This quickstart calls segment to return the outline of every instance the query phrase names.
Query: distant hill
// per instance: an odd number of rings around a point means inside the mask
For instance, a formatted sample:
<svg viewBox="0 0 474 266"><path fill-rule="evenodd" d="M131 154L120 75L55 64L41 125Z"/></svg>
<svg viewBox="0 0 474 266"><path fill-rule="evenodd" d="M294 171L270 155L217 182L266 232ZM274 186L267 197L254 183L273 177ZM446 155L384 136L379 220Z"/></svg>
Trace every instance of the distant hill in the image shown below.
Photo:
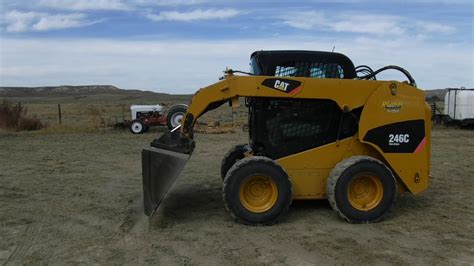
<svg viewBox="0 0 474 266"><path fill-rule="evenodd" d="M179 95L160 93L149 91L121 89L112 85L87 85L77 86L63 85L61 86L25 87L0 87L0 99L5 99L13 102L32 103L60 103L64 104L68 103L79 104L104 104L119 103L128 105L135 104L161 104L165 105L179 103L188 103L193 95Z"/></svg>
<svg viewBox="0 0 474 266"><path fill-rule="evenodd" d="M126 90L118 88L112 85L89 85L77 86L63 85L61 86L55 86L33 87L0 87L0 97L45 97L78 96L89 96L101 94L113 94L128 95L147 94L155 96L160 95L167 95L163 93L158 93L149 91L131 90Z"/></svg>

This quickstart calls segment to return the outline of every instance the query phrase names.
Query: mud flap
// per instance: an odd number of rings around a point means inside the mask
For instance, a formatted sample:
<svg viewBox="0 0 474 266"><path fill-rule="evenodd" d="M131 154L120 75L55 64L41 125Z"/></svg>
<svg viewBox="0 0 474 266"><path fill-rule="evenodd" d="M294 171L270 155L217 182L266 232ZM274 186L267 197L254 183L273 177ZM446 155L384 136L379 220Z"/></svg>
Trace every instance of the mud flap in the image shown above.
<svg viewBox="0 0 474 266"><path fill-rule="evenodd" d="M142 149L142 170L143 182L144 204L144 213L149 216L153 215L159 205L182 171L190 157L190 154L181 153L173 151L151 147Z"/></svg>

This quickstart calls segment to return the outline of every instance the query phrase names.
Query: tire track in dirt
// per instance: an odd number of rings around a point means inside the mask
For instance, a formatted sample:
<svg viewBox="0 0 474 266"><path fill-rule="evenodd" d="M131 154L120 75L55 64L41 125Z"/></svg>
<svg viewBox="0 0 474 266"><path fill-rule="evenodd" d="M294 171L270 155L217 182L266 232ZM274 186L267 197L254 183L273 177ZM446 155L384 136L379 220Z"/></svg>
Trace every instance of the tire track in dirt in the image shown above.
<svg viewBox="0 0 474 266"><path fill-rule="evenodd" d="M33 247L39 238L39 234L42 228L42 226L39 220L35 220L28 225L24 233L22 238L23 242L18 245L3 265L12 265L21 264L25 257L29 255L32 245Z"/></svg>
<svg viewBox="0 0 474 266"><path fill-rule="evenodd" d="M144 236L147 229L148 217L144 215L142 206L143 198L141 197L134 200L125 212L125 215L122 219L123 222L119 225L118 230L118 234L122 236L115 244L118 250L122 250L126 251L127 256L126 261L133 261L139 264L145 263L145 259L147 255L147 248L143 249L144 240Z"/></svg>
<svg viewBox="0 0 474 266"><path fill-rule="evenodd" d="M125 217L122 220L124 221L120 224L119 228L122 233L127 234L133 231L136 231L137 227L137 225L145 225L147 220L145 215L143 213L143 208L142 206L143 198L139 198L139 199L134 200L131 205L126 211ZM144 226L140 228L144 229Z"/></svg>

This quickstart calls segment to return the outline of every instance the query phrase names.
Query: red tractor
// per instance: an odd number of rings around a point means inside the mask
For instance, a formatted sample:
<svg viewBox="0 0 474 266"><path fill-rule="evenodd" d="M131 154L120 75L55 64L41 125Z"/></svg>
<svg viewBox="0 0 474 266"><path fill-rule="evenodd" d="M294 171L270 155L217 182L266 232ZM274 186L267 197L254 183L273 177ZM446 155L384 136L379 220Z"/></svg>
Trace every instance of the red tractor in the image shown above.
<svg viewBox="0 0 474 266"><path fill-rule="evenodd" d="M180 125L184 115L187 110L187 105L181 104L174 105L165 112L163 106L156 104L158 105L134 105L130 106L132 119L130 126L130 131L134 134L140 134L148 131L150 126L167 126L170 131Z"/></svg>

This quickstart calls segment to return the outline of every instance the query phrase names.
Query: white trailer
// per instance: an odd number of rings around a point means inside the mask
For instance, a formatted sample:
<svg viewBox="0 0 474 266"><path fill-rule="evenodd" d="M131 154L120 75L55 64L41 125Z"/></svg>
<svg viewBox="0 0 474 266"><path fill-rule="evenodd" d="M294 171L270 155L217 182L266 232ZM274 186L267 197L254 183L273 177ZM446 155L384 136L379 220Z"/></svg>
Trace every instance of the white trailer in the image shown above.
<svg viewBox="0 0 474 266"><path fill-rule="evenodd" d="M467 89L463 88L457 89L450 88L445 96L444 104L445 122L447 124L457 124L461 126L466 126L474 124L474 89Z"/></svg>

